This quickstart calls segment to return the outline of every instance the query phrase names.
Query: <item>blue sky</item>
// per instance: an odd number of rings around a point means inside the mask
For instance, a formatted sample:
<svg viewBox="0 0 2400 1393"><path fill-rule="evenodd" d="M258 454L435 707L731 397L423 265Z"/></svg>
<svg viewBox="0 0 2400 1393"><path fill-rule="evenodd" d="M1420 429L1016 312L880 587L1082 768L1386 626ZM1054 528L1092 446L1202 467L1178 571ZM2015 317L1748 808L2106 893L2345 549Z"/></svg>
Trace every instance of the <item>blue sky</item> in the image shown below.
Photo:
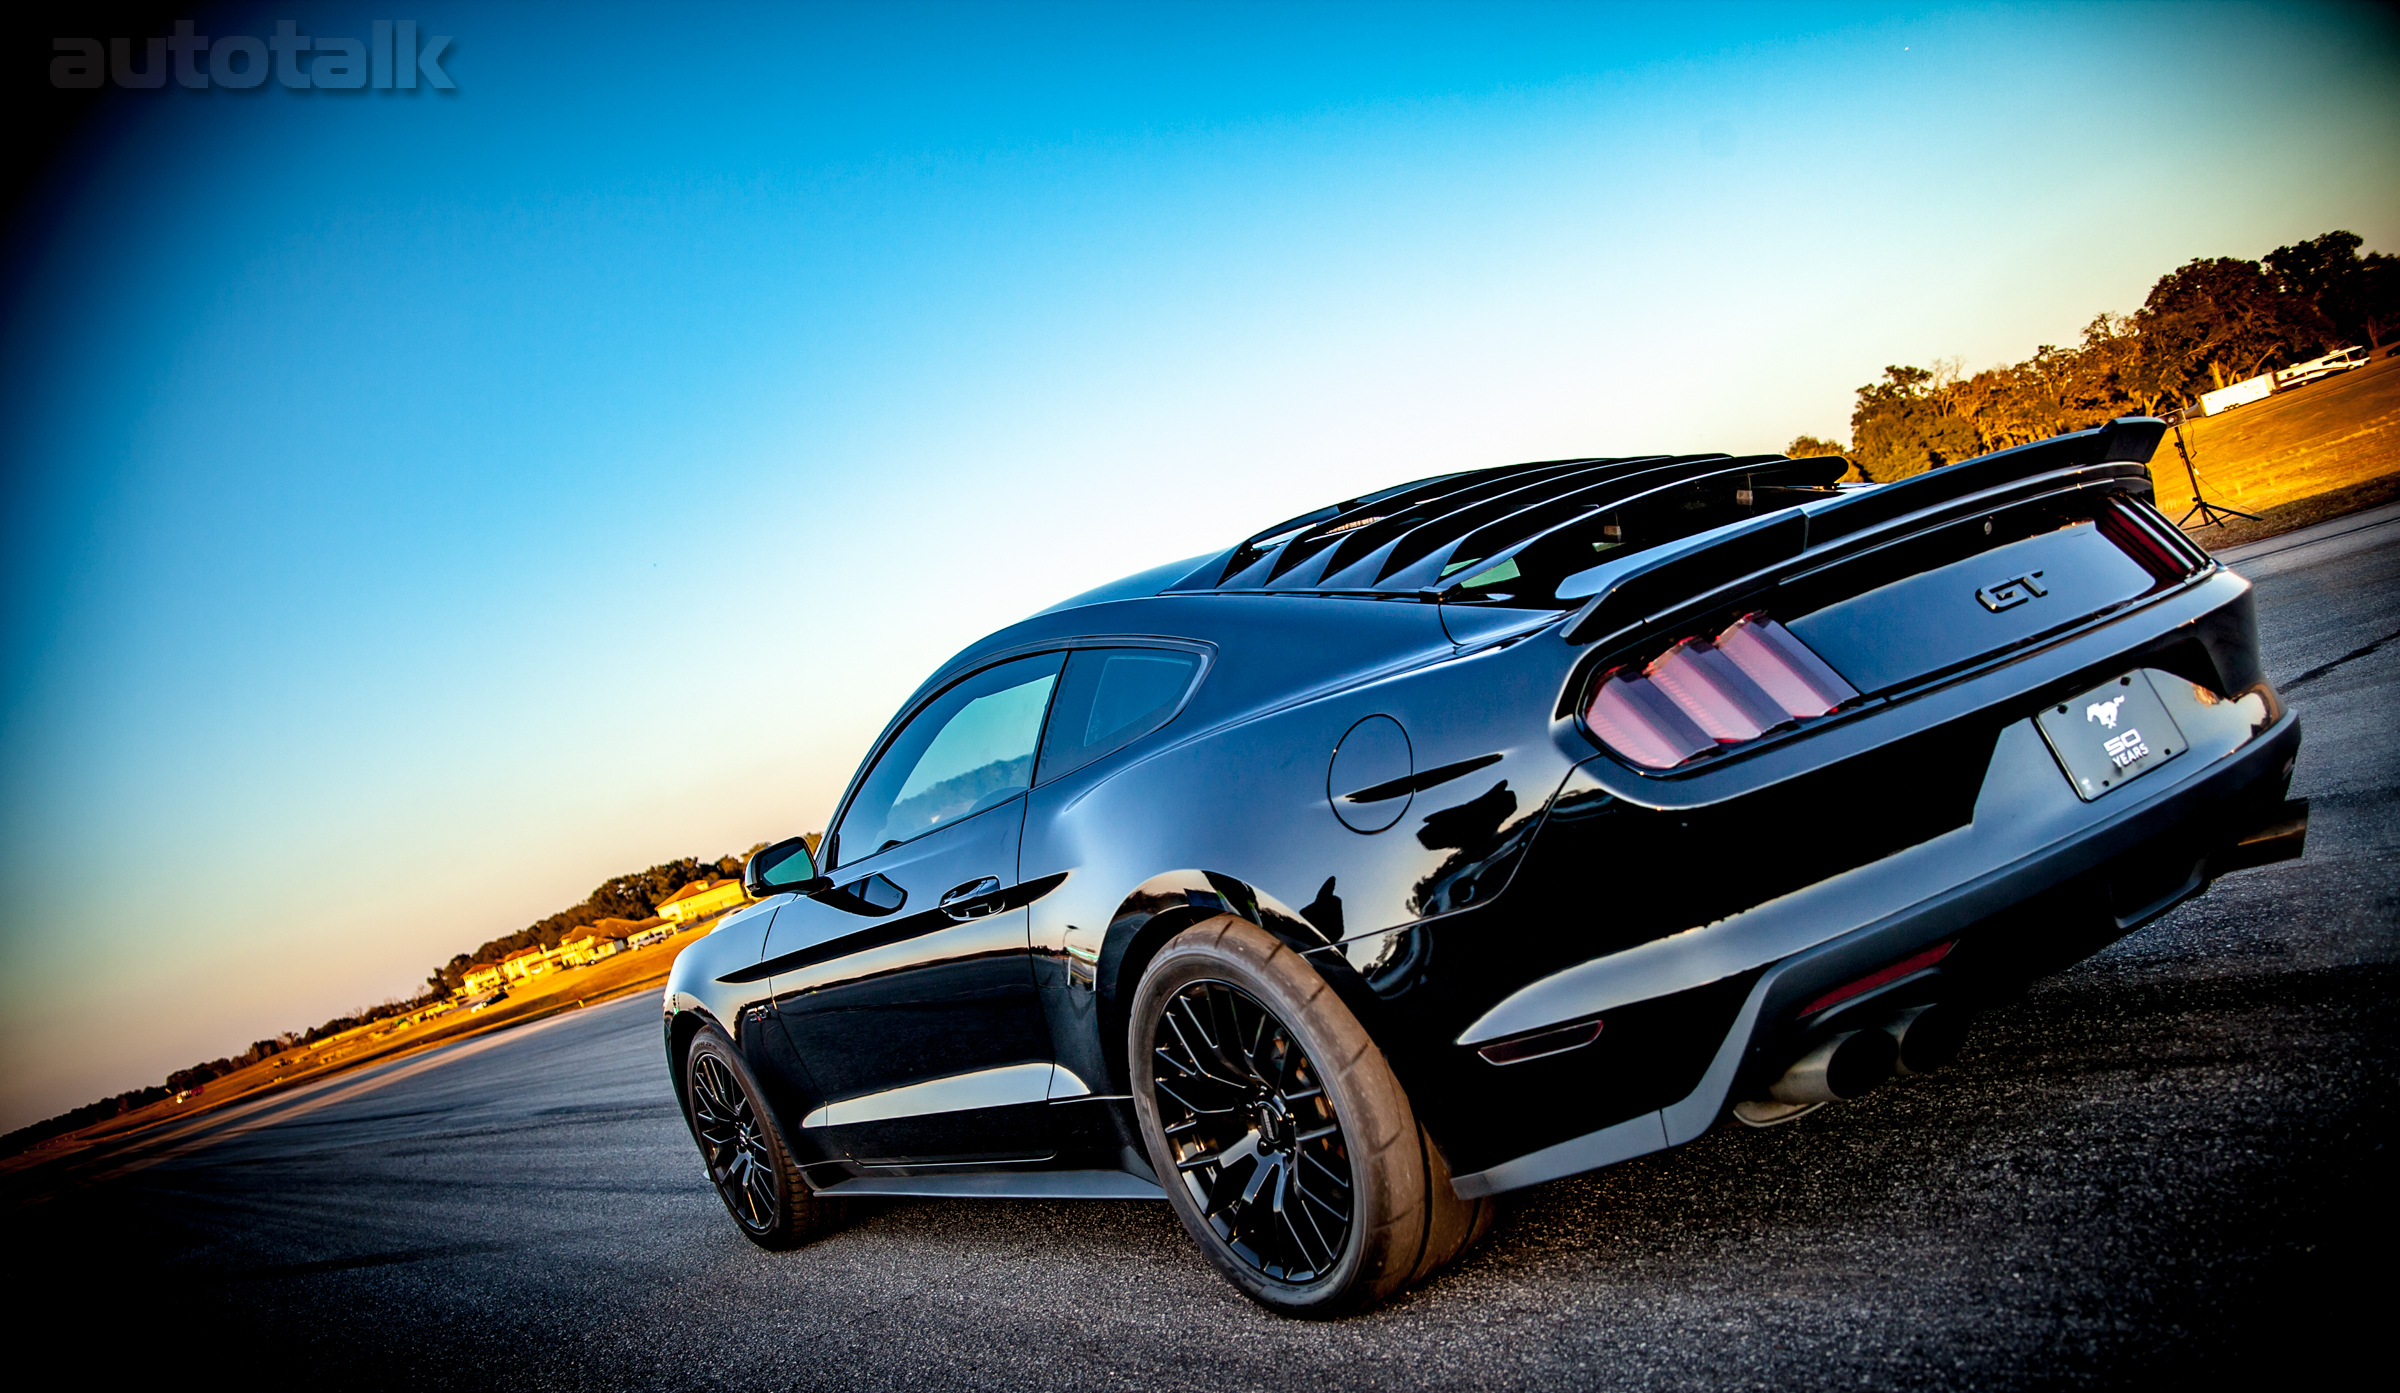
<svg viewBox="0 0 2400 1393"><path fill-rule="evenodd" d="M1439 470L1577 453L1776 448L1799 432L1845 436L1852 390L1892 362L2021 359L2196 255L2250 255L2339 226L2400 252L2400 94L2393 32L2370 10L2203 7L1001 6L419 10L423 32L452 34L452 92L115 92L116 121L65 160L5 286L5 668L0 670L0 965L19 1002L0 1029L0 1128L412 989L437 962L577 900L607 874L816 829L890 709L938 661L983 632L1113 576L1209 549L1330 499ZM301 4L204 20L217 33L367 35L369 9Z"/></svg>

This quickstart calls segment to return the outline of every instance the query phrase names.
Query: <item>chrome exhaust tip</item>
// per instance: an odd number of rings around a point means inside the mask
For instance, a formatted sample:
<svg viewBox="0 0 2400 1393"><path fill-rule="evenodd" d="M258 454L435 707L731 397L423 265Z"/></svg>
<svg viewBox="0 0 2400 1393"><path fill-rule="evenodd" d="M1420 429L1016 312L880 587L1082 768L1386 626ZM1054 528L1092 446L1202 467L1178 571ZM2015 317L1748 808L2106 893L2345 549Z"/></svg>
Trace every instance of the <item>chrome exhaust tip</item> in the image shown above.
<svg viewBox="0 0 2400 1393"><path fill-rule="evenodd" d="M1821 1042L1789 1066L1767 1091L1773 1101L1789 1104L1813 1104L1857 1099L1890 1078L1897 1063L1898 1043L1882 1028L1841 1033Z"/></svg>
<svg viewBox="0 0 2400 1393"><path fill-rule="evenodd" d="M1909 1009L1885 1022L1881 1029L1895 1045L1895 1073L1904 1077L1932 1073L1953 1063L1962 1046L1971 1020L1968 1012L1947 1003L1936 1002Z"/></svg>
<svg viewBox="0 0 2400 1393"><path fill-rule="evenodd" d="M2255 826L2210 858L2208 873L2213 876L2300 858L2304 855L2310 808L2308 799L2288 799L2263 817Z"/></svg>

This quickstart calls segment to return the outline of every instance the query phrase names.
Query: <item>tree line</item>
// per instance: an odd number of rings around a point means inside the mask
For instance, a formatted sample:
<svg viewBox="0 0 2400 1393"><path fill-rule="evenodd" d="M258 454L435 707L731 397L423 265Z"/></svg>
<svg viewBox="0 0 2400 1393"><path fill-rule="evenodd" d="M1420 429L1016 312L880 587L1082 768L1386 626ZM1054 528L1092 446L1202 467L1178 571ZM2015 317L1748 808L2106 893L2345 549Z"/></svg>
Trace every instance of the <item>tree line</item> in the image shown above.
<svg viewBox="0 0 2400 1393"><path fill-rule="evenodd" d="M750 852L708 860L686 857L610 878L577 904L450 959L427 977L424 991L355 1010L303 1032L290 1032L255 1042L244 1052L170 1072L163 1084L125 1091L0 1136L0 1155L13 1154L43 1140L156 1103L286 1051L304 1047L364 1025L421 1009L460 988L467 973L528 948L549 949L604 918L638 921L654 918L656 906L690 883L739 876Z"/></svg>
<svg viewBox="0 0 2400 1393"><path fill-rule="evenodd" d="M689 884L724 878L738 878L750 852L707 861L686 857L606 880L579 904L550 915L518 931L486 942L472 953L457 954L427 977L427 997L458 991L468 973L528 949L549 949L601 920L643 921L655 916L655 907Z"/></svg>
<svg viewBox="0 0 2400 1393"><path fill-rule="evenodd" d="M1970 457L2098 425L2114 417L2189 408L2206 392L2344 347L2364 344L2378 357L2400 321L2400 259L2376 251L2361 255L2362 238L2345 230L2274 249L2257 262L2230 257L2198 258L2160 278L2137 311L2098 313L2072 346L2042 345L2025 361L1965 375L1956 359L1921 366L1888 365L1881 380L1858 388L1850 445L1802 435L1786 451L1795 456L1846 454L1869 481L1887 482Z"/></svg>

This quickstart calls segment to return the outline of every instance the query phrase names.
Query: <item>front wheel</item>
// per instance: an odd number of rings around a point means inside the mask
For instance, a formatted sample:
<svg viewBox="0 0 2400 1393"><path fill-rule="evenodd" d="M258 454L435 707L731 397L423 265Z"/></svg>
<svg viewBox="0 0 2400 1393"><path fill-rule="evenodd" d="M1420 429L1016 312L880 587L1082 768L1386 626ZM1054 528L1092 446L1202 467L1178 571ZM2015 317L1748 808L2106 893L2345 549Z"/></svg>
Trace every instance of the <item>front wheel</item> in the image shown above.
<svg viewBox="0 0 2400 1393"><path fill-rule="evenodd" d="M778 1126L762 1102L756 1083L733 1046L713 1029L703 1029L687 1048L684 1071L685 1114L713 1186L743 1234L764 1249L778 1250L793 1247L821 1233L833 1223L837 1202L816 1197L791 1161Z"/></svg>
<svg viewBox="0 0 2400 1393"><path fill-rule="evenodd" d="M1462 1252L1490 1226L1492 1201L1458 1199L1443 1160L1420 1125L1383 1055L1332 989L1297 954L1252 923L1224 915L1186 930L1163 949L1144 974L1129 1016L1128 1058L1133 1098L1150 1158L1180 1219L1213 1265L1251 1297L1286 1315L1332 1316L1373 1304L1424 1277Z"/></svg>

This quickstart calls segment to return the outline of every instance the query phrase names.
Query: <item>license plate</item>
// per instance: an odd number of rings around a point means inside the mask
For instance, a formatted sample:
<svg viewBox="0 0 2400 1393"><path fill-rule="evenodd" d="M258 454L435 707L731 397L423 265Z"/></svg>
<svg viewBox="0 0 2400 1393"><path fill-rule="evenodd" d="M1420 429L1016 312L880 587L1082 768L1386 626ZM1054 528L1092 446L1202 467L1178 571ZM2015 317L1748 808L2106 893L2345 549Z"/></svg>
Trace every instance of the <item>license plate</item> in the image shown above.
<svg viewBox="0 0 2400 1393"><path fill-rule="evenodd" d="M2036 720L2069 779L2083 801L2096 799L2168 760L2186 748L2186 742L2153 687L2147 671L2136 671L2060 704L2045 707Z"/></svg>

